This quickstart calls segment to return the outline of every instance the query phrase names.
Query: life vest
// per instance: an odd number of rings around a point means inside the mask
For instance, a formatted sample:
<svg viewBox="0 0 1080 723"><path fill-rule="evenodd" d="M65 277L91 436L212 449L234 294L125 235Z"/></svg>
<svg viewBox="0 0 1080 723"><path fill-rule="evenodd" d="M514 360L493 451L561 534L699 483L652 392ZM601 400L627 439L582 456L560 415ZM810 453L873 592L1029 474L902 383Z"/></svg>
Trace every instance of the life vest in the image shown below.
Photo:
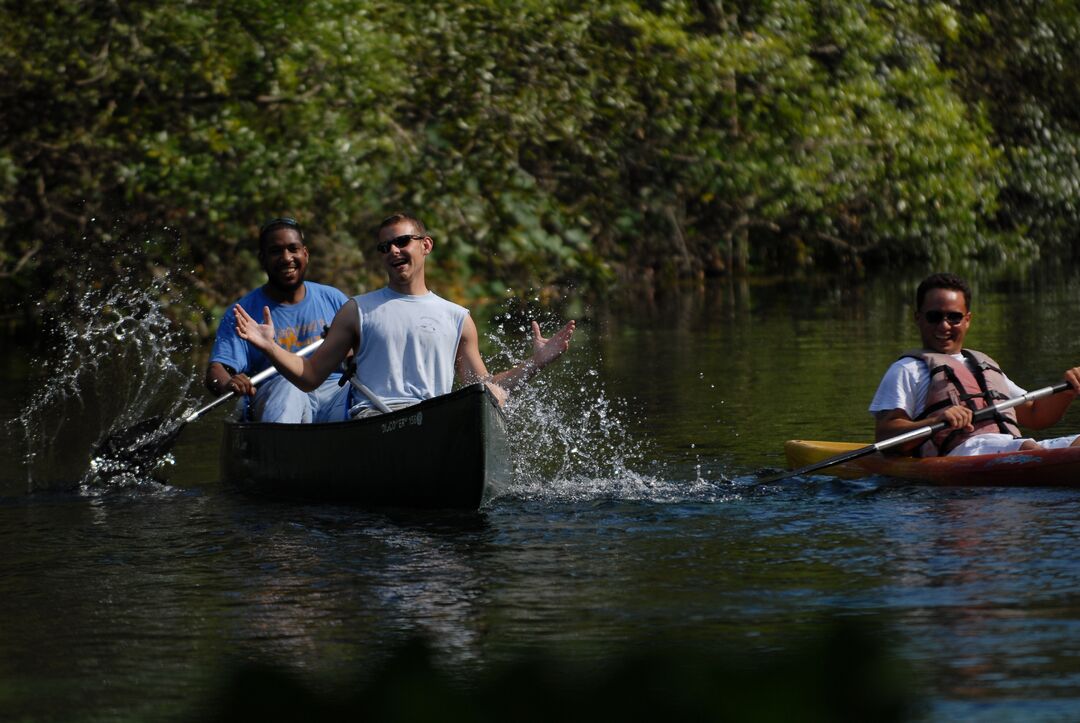
<svg viewBox="0 0 1080 723"><path fill-rule="evenodd" d="M980 352L966 349L961 352L965 360L959 360L950 355L923 350L907 352L901 358L916 358L926 362L930 373L930 385L924 410L917 419L921 420L947 407L964 404L975 412L1010 396L1004 375L994 360ZM974 431L969 432L957 429L944 429L928 438L916 451L916 455L921 457L945 455L971 436L989 433L1003 433L1018 438L1023 436L1018 426L1014 409L1007 409L974 423Z"/></svg>

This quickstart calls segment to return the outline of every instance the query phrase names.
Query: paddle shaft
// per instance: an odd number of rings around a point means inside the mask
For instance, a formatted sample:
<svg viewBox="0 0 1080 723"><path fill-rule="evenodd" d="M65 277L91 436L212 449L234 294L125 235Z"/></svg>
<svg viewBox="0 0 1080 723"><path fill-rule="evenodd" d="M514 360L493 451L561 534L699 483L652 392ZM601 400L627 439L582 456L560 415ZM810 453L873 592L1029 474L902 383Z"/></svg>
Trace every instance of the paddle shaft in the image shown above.
<svg viewBox="0 0 1080 723"><path fill-rule="evenodd" d="M190 423L221 404L235 396L236 392L230 391L203 407L189 415L182 420L184 424ZM251 378L252 384L256 385L278 374L278 370L271 365ZM296 352L297 355L303 357L309 355L325 342L321 338Z"/></svg>
<svg viewBox="0 0 1080 723"><path fill-rule="evenodd" d="M350 375L349 380L353 387L365 395L380 412L384 413L389 413L393 410L389 407L368 387L356 379L355 376Z"/></svg>
<svg viewBox="0 0 1080 723"><path fill-rule="evenodd" d="M933 424L916 428L902 434L886 439L856 450L842 454L766 480L759 484L768 484L809 473L902 445L915 440L930 436L948 427L948 422L938 422ZM1002 401L974 412L972 421L977 422L1002 411L1068 390L1072 387L1068 382L1062 381L1057 384L1029 392L1017 397Z"/></svg>

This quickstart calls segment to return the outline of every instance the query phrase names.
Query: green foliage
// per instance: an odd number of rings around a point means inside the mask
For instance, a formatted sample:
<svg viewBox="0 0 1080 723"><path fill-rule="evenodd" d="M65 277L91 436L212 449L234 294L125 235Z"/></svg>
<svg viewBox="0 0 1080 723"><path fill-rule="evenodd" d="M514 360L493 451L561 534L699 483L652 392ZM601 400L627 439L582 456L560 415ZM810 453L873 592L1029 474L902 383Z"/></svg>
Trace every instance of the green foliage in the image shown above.
<svg viewBox="0 0 1080 723"><path fill-rule="evenodd" d="M652 224L656 237L687 237L691 257L712 259L714 266L742 266L750 259L778 265L860 259L873 252L878 258L919 257L937 260L980 251L977 218L985 197L994 198L994 159L977 120L953 93L920 38L904 33L904 16L869 3L780 1L734 17L709 19L689 13L660 23L640 12L635 26L647 29L638 36L634 56L656 69L666 60L662 85L642 68L630 75L645 79L635 91L639 113L636 123L645 139L659 138L657 151L641 159L642 144L632 144L625 153L640 158L638 173L657 182L648 194L647 216L669 218L667 229L659 219Z"/></svg>
<svg viewBox="0 0 1080 723"><path fill-rule="evenodd" d="M4 249L11 258L27 247L37 247L36 264L14 278L28 289L90 282L64 266L65 255L81 242L100 243L140 235L133 230L166 226L180 230L188 243L191 259L150 258L152 264L172 266L195 289L205 290L199 302L212 309L258 279L253 260L252 236L261 219L290 212L314 226L316 248L351 245L377 212L381 164L376 155L385 151L387 122L378 105L378 96L393 93L393 59L377 38L361 2L313 2L300 5L262 0L189 4L69 2L4 5L0 18L5 110L0 116L5 141L0 171L14 166L14 179L2 185ZM357 284L358 263L348 280L340 269L323 270ZM102 226L96 219L116 214L117 224Z"/></svg>
<svg viewBox="0 0 1080 723"><path fill-rule="evenodd" d="M1043 249L1080 251L1080 109L1074 100L1080 95L1080 9L1075 2L1022 0L1005 4L980 0L952 0L947 9L957 20L957 32L939 34L944 64L957 70L960 87L971 102L985 106L993 125L991 139L1004 149L1008 168L1001 213L995 221L1001 229L1026 234Z"/></svg>
<svg viewBox="0 0 1080 723"><path fill-rule="evenodd" d="M0 5L0 289L5 301L59 285L93 284L64 262L73 248L102 244L113 253L145 253L148 274L170 269L190 292L189 307L173 311L203 331L225 303L261 280L252 245L257 224L272 215L293 214L309 228L313 277L355 292L382 283L378 256L371 247L371 229L385 213L402 208L421 214L437 238L433 280L441 291L462 300L508 287L523 289L575 284L599 289L613 280L852 264L873 266L915 259L943 264L971 257L1018 258L1041 246L1074 242L1078 208L1080 128L1076 120L1078 12L1070 3L997 4L972 0L926 3L818 0L614 0L585 4L564 0L432 0L422 3L346 0L165 3L74 0L25 4L5 0ZM184 240L183 259L159 251L152 239L163 230Z"/></svg>

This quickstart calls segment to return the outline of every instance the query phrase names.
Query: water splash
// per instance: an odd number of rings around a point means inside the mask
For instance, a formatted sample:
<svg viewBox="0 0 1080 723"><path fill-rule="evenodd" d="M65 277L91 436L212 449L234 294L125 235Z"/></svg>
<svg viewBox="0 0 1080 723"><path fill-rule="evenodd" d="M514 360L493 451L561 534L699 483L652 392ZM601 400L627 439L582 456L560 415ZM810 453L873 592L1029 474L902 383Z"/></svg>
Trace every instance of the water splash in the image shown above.
<svg viewBox="0 0 1080 723"><path fill-rule="evenodd" d="M675 479L668 469L659 469L648 460L658 458L649 440L632 434L633 401L610 398L603 386L601 370L603 360L587 340L588 326L580 323L570 350L557 362L514 392L507 403L508 437L511 447L511 482L508 494L528 499L568 502L607 500L667 502L714 499L730 496L731 490L726 480L718 483L702 479L699 473L694 480ZM506 369L532 351L526 340L531 339L530 320L537 319L545 336L551 334L566 321L535 307L524 311L512 309L496 316L490 325L488 366L491 371Z"/></svg>
<svg viewBox="0 0 1080 723"><path fill-rule="evenodd" d="M152 269L138 255L139 243L131 243L127 255L112 254L106 268L86 251L72 253L72 264L83 264L77 284L53 298L37 302L47 332L53 341L35 366L48 372L19 415L10 423L18 429L25 445L24 460L28 490L80 487L87 491L107 484L110 488L140 485L173 461L165 454L150 469L117 467L123 462L97 459L90 463L91 451L112 433L156 414L164 419L178 416L194 376L190 355L191 343L187 333L165 313L164 308L178 300L166 270Z"/></svg>

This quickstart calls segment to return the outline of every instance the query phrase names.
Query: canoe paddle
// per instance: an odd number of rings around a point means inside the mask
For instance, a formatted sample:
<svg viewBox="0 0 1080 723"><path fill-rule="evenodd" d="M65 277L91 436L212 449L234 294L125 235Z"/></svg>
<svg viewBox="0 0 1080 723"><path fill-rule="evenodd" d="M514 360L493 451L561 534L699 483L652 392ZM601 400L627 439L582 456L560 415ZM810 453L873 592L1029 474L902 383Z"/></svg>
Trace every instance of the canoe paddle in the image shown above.
<svg viewBox="0 0 1080 723"><path fill-rule="evenodd" d="M849 451L795 470L780 474L755 483L755 485L771 484L793 477L807 474L901 445L933 434L948 427L947 422L938 422L934 424L916 428L904 433L855 450ZM998 412L1013 408L1022 404L1065 391L1071 388L1068 382L1062 381L1055 385L1029 392L1021 396L1002 401L973 413L972 422L980 421Z"/></svg>
<svg viewBox="0 0 1080 723"><path fill-rule="evenodd" d="M151 417L124 428L110 435L92 451L92 457L139 467L164 455L173 445L184 427L235 396L235 392L230 391L203 407L183 417L163 424L162 416ZM271 366L251 378L251 382L256 385L274 376L279 372ZM295 353L300 356L308 356L323 344L324 339L319 339Z"/></svg>

